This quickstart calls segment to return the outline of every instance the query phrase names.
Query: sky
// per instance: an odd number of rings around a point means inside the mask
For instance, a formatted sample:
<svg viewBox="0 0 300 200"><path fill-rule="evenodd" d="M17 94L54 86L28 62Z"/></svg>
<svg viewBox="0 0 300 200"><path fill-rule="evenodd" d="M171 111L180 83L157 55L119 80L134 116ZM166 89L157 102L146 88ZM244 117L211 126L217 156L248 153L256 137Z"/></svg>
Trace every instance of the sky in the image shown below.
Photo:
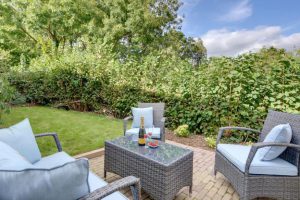
<svg viewBox="0 0 300 200"><path fill-rule="evenodd" d="M280 48L284 48L288 50L300 49L300 0L181 0L183 4L179 10L179 17L183 17L182 30L186 36L197 38L201 38L208 52L208 56L235 56L246 52L259 50L263 47L274 46Z"/></svg>

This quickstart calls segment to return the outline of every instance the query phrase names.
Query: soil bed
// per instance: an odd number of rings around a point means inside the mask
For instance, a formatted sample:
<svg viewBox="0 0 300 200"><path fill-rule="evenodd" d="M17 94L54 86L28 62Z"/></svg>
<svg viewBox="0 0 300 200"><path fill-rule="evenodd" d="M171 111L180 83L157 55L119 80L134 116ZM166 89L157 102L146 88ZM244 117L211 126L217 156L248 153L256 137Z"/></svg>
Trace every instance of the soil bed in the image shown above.
<svg viewBox="0 0 300 200"><path fill-rule="evenodd" d="M179 137L175 135L172 131L166 129L166 139L169 140L173 141L186 145L194 147L196 147L212 151L214 151L214 149L208 147L207 143L204 138L204 136L199 134L191 135L188 137Z"/></svg>

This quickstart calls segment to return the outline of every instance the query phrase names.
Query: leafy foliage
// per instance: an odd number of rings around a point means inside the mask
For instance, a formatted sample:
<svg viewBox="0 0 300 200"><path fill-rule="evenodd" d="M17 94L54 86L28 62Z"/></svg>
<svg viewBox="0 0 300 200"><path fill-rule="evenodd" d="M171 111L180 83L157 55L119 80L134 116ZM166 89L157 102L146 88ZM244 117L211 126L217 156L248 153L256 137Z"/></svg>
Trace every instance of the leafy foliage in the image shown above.
<svg viewBox="0 0 300 200"><path fill-rule="evenodd" d="M214 135L219 127L230 125L248 126L255 128L260 128L268 110L273 109L296 113L300 111L300 99L299 95L300 85L300 75L299 62L292 56L281 50L265 49L258 53L245 54L235 58L228 57L212 58L197 68L191 68L190 63L177 57L172 51L163 53L155 51L139 60L131 59L125 63L115 58L103 48L102 52L72 52L56 57L46 55L32 61L29 70L18 69L11 75L10 80L26 98L28 102L43 104L54 104L60 102L80 102L86 110L100 110L104 107L109 108L115 116L122 117L130 114L130 108L138 102L166 102L167 106L166 114L169 128L175 128L183 124L187 124L191 132L202 133L209 135Z"/></svg>
<svg viewBox="0 0 300 200"><path fill-rule="evenodd" d="M10 111L10 107L9 104L12 99L14 96L14 90L10 85L8 81L7 81L5 77L1 76L0 79L0 122L1 124L2 115Z"/></svg>
<svg viewBox="0 0 300 200"><path fill-rule="evenodd" d="M190 133L188 127L189 129L188 125L184 124L186 125L181 125L177 127L178 128L174 130L175 135L182 137L188 137Z"/></svg>
<svg viewBox="0 0 300 200"><path fill-rule="evenodd" d="M0 48L8 52L11 57L9 61L11 65L17 65L22 59L28 65L30 60L41 55L50 53L54 56L75 49L85 50L92 47L96 48L101 51L101 45L110 45L110 51L124 61L129 57L139 58L150 53L154 50L161 50L169 48L177 52L177 56L189 60L197 65L202 59L206 57L206 50L201 41L196 41L191 38L186 38L180 30L180 25L181 21L177 16L177 12L181 4L178 0L167 1L161 0L148 0L144 1L136 0L49 0L42 1L38 0L26 1L22 0L2 0L0 7Z"/></svg>
<svg viewBox="0 0 300 200"><path fill-rule="evenodd" d="M205 137L205 141L207 142L208 147L213 148L217 147L216 146L216 138L213 136L207 136L209 137Z"/></svg>
<svg viewBox="0 0 300 200"><path fill-rule="evenodd" d="M258 53L243 54L237 57L223 57L206 59L206 50L201 41L185 37L180 30L180 22L177 12L181 4L179 0L131 0L43 0L2 0L0 7L0 73L10 73L9 82L18 89L20 99L26 98L27 102L42 104L65 104L74 109L97 111L108 109L115 116L122 117L130 113L130 107L140 101L149 102L166 101L167 107L168 126L173 129L185 123L191 132L213 135L218 127L226 125L238 125L260 128L268 109L273 109L290 112L300 112L300 81L299 52L292 54L274 48L264 49ZM0 101L6 105L9 98Z"/></svg>

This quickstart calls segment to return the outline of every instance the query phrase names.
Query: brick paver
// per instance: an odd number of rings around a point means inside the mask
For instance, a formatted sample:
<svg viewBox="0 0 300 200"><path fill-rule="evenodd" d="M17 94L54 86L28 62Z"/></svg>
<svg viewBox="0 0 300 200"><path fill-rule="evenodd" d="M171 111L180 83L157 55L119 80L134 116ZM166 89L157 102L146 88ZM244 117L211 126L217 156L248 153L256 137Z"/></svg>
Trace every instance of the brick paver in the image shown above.
<svg viewBox="0 0 300 200"><path fill-rule="evenodd" d="M188 195L188 187L182 189L176 196L175 200L202 200L206 199L227 200L234 200L239 199L237 194L225 177L219 173L218 173L216 177L213 175L214 157L215 153L212 151L205 150L198 148L191 147L176 143L172 141L168 141L166 142L194 150L193 171L193 191L191 196ZM90 159L90 165L92 170L98 175L103 178L104 156L96 157L97 158ZM115 180L120 179L120 176L109 172L106 181L111 182ZM130 199L132 199L130 189L121 191ZM142 196L142 200L151 200L151 198L143 191Z"/></svg>

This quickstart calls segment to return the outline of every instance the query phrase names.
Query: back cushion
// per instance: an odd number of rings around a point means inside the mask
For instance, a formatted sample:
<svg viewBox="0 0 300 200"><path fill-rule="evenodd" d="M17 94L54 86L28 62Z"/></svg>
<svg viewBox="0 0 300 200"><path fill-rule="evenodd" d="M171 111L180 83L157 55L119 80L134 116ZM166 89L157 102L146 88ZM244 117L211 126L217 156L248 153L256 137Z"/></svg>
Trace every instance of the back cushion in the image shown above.
<svg viewBox="0 0 300 200"><path fill-rule="evenodd" d="M33 167L33 165L15 150L7 144L0 141L0 170L22 170L24 169Z"/></svg>
<svg viewBox="0 0 300 200"><path fill-rule="evenodd" d="M288 124L281 124L276 126L268 133L263 142L284 143L290 143L290 142L292 138L292 130L290 125ZM258 154L261 160L271 160L277 158L284 150L285 152L286 147L272 146L268 147L265 147L258 150Z"/></svg>
<svg viewBox="0 0 300 200"><path fill-rule="evenodd" d="M161 123L161 120L164 116L164 111L165 113L164 107L165 109L165 104L163 103L138 103L138 107L141 108L145 108L152 107L153 109L153 122L154 126Z"/></svg>
<svg viewBox="0 0 300 200"><path fill-rule="evenodd" d="M21 171L17 170L0 170L0 199L6 200L10 199L17 200L73 200L78 199L88 194L90 190L89 187L88 180L89 170L88 161L84 159L79 159L51 169L29 168Z"/></svg>
<svg viewBox="0 0 300 200"><path fill-rule="evenodd" d="M1 141L9 145L17 151L29 161L33 164L41 159L41 154L35 139L30 123L28 119L25 119L17 124L12 126L8 128L0 129L0 141Z"/></svg>
<svg viewBox="0 0 300 200"><path fill-rule="evenodd" d="M144 122L145 128L152 128L153 126L153 108L151 107L147 108L132 108L133 121L132 128L140 128L140 123L141 117L144 117Z"/></svg>

